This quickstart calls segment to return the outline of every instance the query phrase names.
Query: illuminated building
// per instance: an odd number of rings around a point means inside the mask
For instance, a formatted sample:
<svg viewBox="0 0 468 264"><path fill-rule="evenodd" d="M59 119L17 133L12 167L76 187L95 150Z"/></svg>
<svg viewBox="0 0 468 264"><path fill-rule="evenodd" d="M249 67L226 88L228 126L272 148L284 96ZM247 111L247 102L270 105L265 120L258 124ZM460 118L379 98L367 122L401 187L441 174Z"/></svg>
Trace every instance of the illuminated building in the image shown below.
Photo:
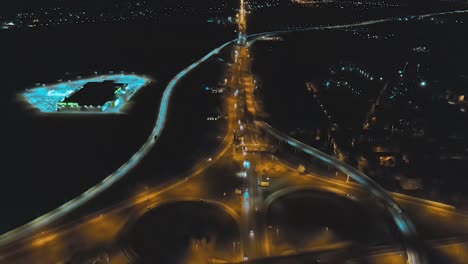
<svg viewBox="0 0 468 264"><path fill-rule="evenodd" d="M44 113L71 112L119 113L122 108L125 104L138 90L150 81L146 78L134 75L111 75L107 76L103 76L82 80L70 81L53 85L37 87L32 89L27 89L22 95L26 100L30 104Z"/></svg>
<svg viewBox="0 0 468 264"><path fill-rule="evenodd" d="M116 107L127 99L126 89L129 84L117 83L111 80L107 80L103 82L90 82L85 84L82 89L77 91L68 97L61 103L57 104L57 110L60 111L74 110L91 111L104 111Z"/></svg>

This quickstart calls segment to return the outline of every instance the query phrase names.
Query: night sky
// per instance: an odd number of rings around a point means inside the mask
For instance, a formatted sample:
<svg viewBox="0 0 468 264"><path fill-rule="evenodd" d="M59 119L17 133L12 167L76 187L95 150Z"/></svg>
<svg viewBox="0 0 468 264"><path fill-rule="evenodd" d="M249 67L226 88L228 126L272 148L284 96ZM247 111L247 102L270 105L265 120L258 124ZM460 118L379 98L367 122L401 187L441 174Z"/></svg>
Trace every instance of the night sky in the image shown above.
<svg viewBox="0 0 468 264"><path fill-rule="evenodd" d="M124 4L130 2L137 2L137 0L78 0L80 1L72 0L42 0L38 1L34 0L17 0L13 1L0 1L0 15L12 15L19 11L31 11L39 8L62 7L87 7L87 8L111 6L118 4ZM237 5L238 0L140 0L140 2L148 2L153 8L157 9L163 6L170 6L178 4L199 8L206 8L220 5L222 1L230 2L233 4Z"/></svg>
<svg viewBox="0 0 468 264"><path fill-rule="evenodd" d="M64 7L87 6L109 4L123 2L127 2L127 0L82 0L78 1L72 0L42 0L38 1L34 0L16 0L14 1L0 1L0 13L7 13L16 12L20 10L30 10L39 8L56 7ZM152 2L158 2L157 0Z"/></svg>

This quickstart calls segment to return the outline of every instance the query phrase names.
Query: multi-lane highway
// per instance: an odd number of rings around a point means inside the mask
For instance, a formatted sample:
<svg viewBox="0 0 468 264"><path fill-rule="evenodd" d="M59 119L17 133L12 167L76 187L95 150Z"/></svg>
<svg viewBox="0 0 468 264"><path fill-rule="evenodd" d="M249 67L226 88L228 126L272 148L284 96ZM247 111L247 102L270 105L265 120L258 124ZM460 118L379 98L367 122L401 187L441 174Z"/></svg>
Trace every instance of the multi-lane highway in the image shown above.
<svg viewBox="0 0 468 264"><path fill-rule="evenodd" d="M163 95L157 119L153 130L144 144L127 162L97 185L53 211L19 228L0 236L0 263L31 263L40 258L49 263L62 262L83 251L115 244L124 229L135 219L163 204L187 201L199 201L219 206L240 223L240 241L234 241L233 250L237 257L228 261L237 261L262 258L270 255L274 243L269 239L265 224L265 212L267 208L268 194L258 185L263 179L257 168L268 162L280 167L285 163L272 161L269 154L274 147L268 137L261 135L260 130L268 132L271 138L279 139L294 147L319 159L336 169L348 175L360 184L361 188L371 193L383 203L403 237L408 263L425 263L425 257L420 247L415 227L392 197L367 176L348 165L289 137L261 122L253 121L262 117L261 103L255 94L256 84L250 68L251 59L250 44L260 37L288 33L292 31L267 32L246 36L246 27L245 10L243 6L240 10L239 37L240 41L230 41L213 50L177 74L168 84ZM219 151L208 160L195 165L191 172L162 187L149 188L111 207L64 226L53 226L55 222L92 199L128 174L156 144L159 137L164 130L172 93L182 79L198 67L232 45L232 63L226 75L226 90L224 107L227 131ZM316 27L294 30L298 31L349 28L393 21L399 18L391 18L352 24ZM283 174L283 182L307 184L311 183L294 171L283 169L289 173ZM421 15L425 17L468 12L467 10ZM272 182L269 191L290 187ZM115 259L126 259L119 250L114 249ZM441 210L452 211L444 207L431 204ZM206 186L224 186L218 190ZM226 167L222 175L218 169ZM85 243L86 247L78 248ZM427 205L420 203L422 208ZM401 201L406 198L398 197ZM233 183L227 185L222 182Z"/></svg>

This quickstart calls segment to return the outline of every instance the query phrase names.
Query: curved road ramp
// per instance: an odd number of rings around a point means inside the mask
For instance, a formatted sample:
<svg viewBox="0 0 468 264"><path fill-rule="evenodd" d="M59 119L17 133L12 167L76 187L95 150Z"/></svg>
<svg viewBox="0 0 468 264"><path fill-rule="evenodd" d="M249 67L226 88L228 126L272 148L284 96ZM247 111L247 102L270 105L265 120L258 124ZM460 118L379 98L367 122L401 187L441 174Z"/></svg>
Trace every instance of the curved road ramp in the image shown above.
<svg viewBox="0 0 468 264"><path fill-rule="evenodd" d="M403 237L405 245L409 263L426 263L426 259L420 244L416 230L410 219L405 215L397 204L387 192L374 181L363 173L349 165L331 156L303 143L275 129L265 122L255 121L255 124L260 127L269 134L275 138L295 148L320 160L350 177L360 184L376 197L385 207L389 214L390 214Z"/></svg>

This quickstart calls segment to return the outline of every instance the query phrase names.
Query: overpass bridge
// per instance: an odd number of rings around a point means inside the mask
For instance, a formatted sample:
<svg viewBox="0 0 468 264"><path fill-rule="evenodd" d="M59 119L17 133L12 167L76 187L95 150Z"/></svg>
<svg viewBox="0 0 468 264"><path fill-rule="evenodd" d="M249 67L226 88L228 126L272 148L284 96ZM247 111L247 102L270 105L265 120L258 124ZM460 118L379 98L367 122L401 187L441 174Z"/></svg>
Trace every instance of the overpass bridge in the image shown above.
<svg viewBox="0 0 468 264"><path fill-rule="evenodd" d="M208 159L195 165L191 172L163 187L147 187L125 200L92 214L62 225L47 225L26 236L0 244L0 263L93 263L130 263L159 262L154 256L161 256L170 249L164 246L164 240L182 231L178 229L195 222L204 225L207 220L203 215L182 210L169 218L155 234L148 231L148 236L159 238L160 234L163 246L144 248L136 241L129 241L137 228L154 230L142 220L163 209L197 205L206 212L217 216L234 225L233 231L227 238L212 230L186 230L189 237L180 242L189 244L184 253L183 263L299 263L315 261L329 262L349 260L358 263L423 263L430 261L425 257L433 251L455 263L467 263L467 242L459 235L468 235L468 216L451 206L398 194L388 193L370 178L346 164L286 135L261 121L262 112L250 64L251 60L250 43L242 40L232 47L232 63L226 73L226 96L223 109L227 113L226 134L217 153ZM297 237L293 230L302 236L309 227L279 222L272 216L275 208L280 208L285 215L299 213L291 207L281 206L285 199L300 194L306 194L347 205L339 208L364 208L374 215L383 216L391 221L381 221L383 230L393 230L397 234L396 239L365 244L351 236L345 238L331 226L315 227L316 223L311 223L315 231L303 241L294 241ZM297 165L275 153L278 148L275 141L280 141L294 149L314 157L324 171L310 168L307 174L297 169ZM240 16L241 38L245 38L245 9L241 8ZM338 172L349 176L356 181L351 183L346 178L334 177ZM194 64L179 74L178 79L199 64ZM375 224L371 219L362 223L351 223L371 226ZM209 58L230 44L226 44L211 53ZM324 211L310 211L315 217L319 217ZM268 187L258 186L261 181L268 182ZM349 219L327 219L331 221L345 221ZM149 250L158 254L141 254ZM176 81L170 83L171 89L175 87ZM159 123L157 129L159 133L163 126Z"/></svg>

